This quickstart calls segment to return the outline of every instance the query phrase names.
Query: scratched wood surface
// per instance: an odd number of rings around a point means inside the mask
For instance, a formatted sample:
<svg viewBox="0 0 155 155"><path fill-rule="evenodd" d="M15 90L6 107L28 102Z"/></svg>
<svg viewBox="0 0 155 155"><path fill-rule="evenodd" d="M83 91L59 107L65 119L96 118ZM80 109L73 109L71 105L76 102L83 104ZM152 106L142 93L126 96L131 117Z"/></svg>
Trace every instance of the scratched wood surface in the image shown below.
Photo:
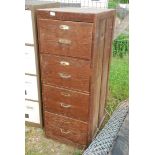
<svg viewBox="0 0 155 155"><path fill-rule="evenodd" d="M47 111L58 114L66 116L80 120L87 122L88 120L88 114L89 100L89 96L90 95L81 93L74 91L70 91L66 89L61 89L53 87L43 85L42 87L43 89L43 95L44 109ZM78 100L81 98L83 100ZM79 114L80 112L80 116Z"/></svg>
<svg viewBox="0 0 155 155"><path fill-rule="evenodd" d="M93 24L80 22L63 21L53 20L44 19L40 19L38 20L40 39L40 43L41 41L40 48L40 52L44 53L48 53L52 54L68 56L81 58L90 59L91 57L91 50L92 32L92 28ZM61 29L61 26L65 26L66 24L68 29L66 30ZM59 40L64 40L64 39L68 41L68 43L59 42L61 41Z"/></svg>
<svg viewBox="0 0 155 155"><path fill-rule="evenodd" d="M55 16L50 16L51 9L39 10L37 11L37 15L39 38L39 49L42 90L42 94L44 109L44 114L45 130L46 136L64 142L74 144L78 146L87 146L92 141L104 119L104 110L106 102L106 98L108 87L107 83L108 81L111 51L111 45L115 13L115 10L88 10L84 11L75 8L75 10L66 11L59 9L55 11ZM58 43L61 38L63 38L63 46ZM65 29L61 29L61 25L65 25ZM70 122L67 126L65 122Z"/></svg>

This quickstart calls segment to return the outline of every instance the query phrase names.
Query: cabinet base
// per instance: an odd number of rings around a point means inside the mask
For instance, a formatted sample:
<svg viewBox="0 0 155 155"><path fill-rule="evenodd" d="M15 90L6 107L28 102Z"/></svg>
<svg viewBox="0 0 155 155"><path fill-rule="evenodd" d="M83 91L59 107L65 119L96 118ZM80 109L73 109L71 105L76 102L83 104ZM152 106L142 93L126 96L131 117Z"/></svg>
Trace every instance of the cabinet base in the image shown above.
<svg viewBox="0 0 155 155"><path fill-rule="evenodd" d="M35 127L42 128L44 127L40 124L35 123L31 122L25 121L25 125L28 126Z"/></svg>

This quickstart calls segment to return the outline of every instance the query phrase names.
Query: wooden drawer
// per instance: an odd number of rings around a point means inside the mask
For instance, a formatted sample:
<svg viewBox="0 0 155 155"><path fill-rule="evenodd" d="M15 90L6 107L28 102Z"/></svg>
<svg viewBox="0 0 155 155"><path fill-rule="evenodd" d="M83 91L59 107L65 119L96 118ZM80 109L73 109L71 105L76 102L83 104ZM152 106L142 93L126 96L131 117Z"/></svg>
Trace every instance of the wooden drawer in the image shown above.
<svg viewBox="0 0 155 155"><path fill-rule="evenodd" d="M71 90L57 88L43 85L42 89L43 91L43 95L44 109L47 111L55 113L60 114L73 118L78 119L83 121L88 122L88 110L89 96L88 94L80 93L73 91L69 91Z"/></svg>
<svg viewBox="0 0 155 155"><path fill-rule="evenodd" d="M47 136L52 138L54 136L58 137L62 137L72 141L76 143L82 144L86 144L87 142L87 136L88 124L83 122L82 122L69 118L58 115L53 114L45 111L44 114L45 128L45 132Z"/></svg>
<svg viewBox="0 0 155 155"><path fill-rule="evenodd" d="M62 129L64 128L59 128L55 126L56 127L52 126L50 127L48 126L45 127L45 132L46 136L51 138L55 137L63 139L61 138L63 138L67 140L67 141L69 140L75 143L81 144L82 145L86 145L87 143L87 134L85 133L79 133L79 132L77 133L73 131Z"/></svg>
<svg viewBox="0 0 155 155"><path fill-rule="evenodd" d="M41 75L42 83L68 88L78 90L89 92L89 84L91 72L90 69L90 61L82 60L71 58L54 56L49 54L41 54L41 60L40 58L41 68Z"/></svg>
<svg viewBox="0 0 155 155"><path fill-rule="evenodd" d="M40 48L40 52L43 53L52 53L52 54L68 56L81 58L90 59L91 59L91 48L92 36L92 32L93 24L80 22L63 21L44 19L45 20L40 19L39 22L39 28Z"/></svg>
<svg viewBox="0 0 155 155"><path fill-rule="evenodd" d="M68 129L75 132L86 133L88 130L88 123L87 123L80 121L70 118L55 114L45 111L44 112L44 118L45 126L54 126L62 128L66 130Z"/></svg>

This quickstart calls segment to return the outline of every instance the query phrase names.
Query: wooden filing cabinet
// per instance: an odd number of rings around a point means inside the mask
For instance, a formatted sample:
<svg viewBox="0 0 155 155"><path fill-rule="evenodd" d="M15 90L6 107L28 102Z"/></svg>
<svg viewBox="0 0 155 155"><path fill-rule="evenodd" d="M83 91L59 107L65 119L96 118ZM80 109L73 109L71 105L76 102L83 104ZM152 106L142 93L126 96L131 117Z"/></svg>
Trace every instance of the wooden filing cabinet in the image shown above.
<svg viewBox="0 0 155 155"><path fill-rule="evenodd" d="M88 145L92 140L103 121L105 115L104 111L106 100L108 85L107 86L108 81L112 41L115 17L115 10L114 10L72 8L56 8L52 9L39 9L37 12L37 23L39 39L39 51L40 65L43 106L43 111L45 130L46 136L67 143L75 144L80 147Z"/></svg>
<svg viewBox="0 0 155 155"><path fill-rule="evenodd" d="M37 39L36 20L36 9L40 8L55 7L59 7L59 3L43 1L34 1L26 0L25 3L25 22L26 26L25 41L25 86L25 118L26 124L35 126L42 127L42 108L40 92L40 79L38 67L38 44Z"/></svg>

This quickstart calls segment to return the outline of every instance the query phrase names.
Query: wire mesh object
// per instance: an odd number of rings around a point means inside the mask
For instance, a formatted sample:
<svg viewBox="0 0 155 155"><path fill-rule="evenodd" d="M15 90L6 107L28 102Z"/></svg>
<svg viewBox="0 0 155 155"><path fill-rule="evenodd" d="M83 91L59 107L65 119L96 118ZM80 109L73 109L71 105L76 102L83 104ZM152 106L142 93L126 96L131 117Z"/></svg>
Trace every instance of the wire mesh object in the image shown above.
<svg viewBox="0 0 155 155"><path fill-rule="evenodd" d="M112 148L114 141L116 138L121 127L128 112L129 108L127 102L126 102L122 104L121 105L116 111L115 111L110 119L103 129L100 132L90 145L85 151L83 154L84 155L107 155Z"/></svg>
<svg viewBox="0 0 155 155"><path fill-rule="evenodd" d="M62 3L66 3L66 7L67 5L70 6L72 4L77 4L75 3L81 4L79 5L83 8L87 7L88 9L88 7L93 8L107 8L108 6L108 0L53 0L53 1Z"/></svg>

